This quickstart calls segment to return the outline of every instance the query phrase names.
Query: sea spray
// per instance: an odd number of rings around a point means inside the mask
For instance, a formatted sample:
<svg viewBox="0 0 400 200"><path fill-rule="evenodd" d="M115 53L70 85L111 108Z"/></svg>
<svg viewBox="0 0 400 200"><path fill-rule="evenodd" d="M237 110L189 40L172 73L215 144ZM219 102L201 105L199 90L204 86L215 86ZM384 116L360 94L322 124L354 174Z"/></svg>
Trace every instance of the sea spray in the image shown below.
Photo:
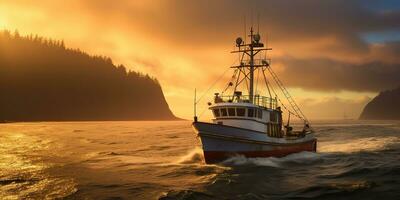
<svg viewBox="0 0 400 200"><path fill-rule="evenodd" d="M198 164L203 162L204 160L202 149L199 147L195 147L195 148L191 150L186 154L179 159L177 163L182 164Z"/></svg>
<svg viewBox="0 0 400 200"><path fill-rule="evenodd" d="M301 153L296 153L280 158L275 157L259 158L247 158L241 155L235 156L228 159L223 162L224 165L249 165L264 166L275 167L277 168L282 166L283 164L288 163L292 163L305 164L314 162L320 159L322 155L316 153L310 152L299 152Z"/></svg>
<svg viewBox="0 0 400 200"><path fill-rule="evenodd" d="M277 158L246 158L246 157L242 155L237 155L239 156L236 156L229 158L222 163L225 165L232 165L236 166L241 165L251 165L251 164L255 165L262 166L279 167L279 163L273 160Z"/></svg>

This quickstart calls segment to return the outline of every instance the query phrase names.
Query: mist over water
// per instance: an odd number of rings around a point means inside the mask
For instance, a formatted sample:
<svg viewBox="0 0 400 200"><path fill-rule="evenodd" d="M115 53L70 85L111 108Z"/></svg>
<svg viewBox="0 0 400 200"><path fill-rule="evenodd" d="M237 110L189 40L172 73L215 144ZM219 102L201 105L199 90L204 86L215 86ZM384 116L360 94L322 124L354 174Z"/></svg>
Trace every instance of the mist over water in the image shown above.
<svg viewBox="0 0 400 200"><path fill-rule="evenodd" d="M388 199L400 199L400 123L388 121L378 122L342 121L316 122L314 125L319 143L317 153L303 152L280 158L246 158L242 156L232 157L217 165L206 165L202 163L202 152L198 139L192 130L189 122L104 122L22 123L0 124L0 198L5 199L53 199L57 198L74 199L258 199L284 199L303 198L336 199L340 198L369 199L383 198Z"/></svg>

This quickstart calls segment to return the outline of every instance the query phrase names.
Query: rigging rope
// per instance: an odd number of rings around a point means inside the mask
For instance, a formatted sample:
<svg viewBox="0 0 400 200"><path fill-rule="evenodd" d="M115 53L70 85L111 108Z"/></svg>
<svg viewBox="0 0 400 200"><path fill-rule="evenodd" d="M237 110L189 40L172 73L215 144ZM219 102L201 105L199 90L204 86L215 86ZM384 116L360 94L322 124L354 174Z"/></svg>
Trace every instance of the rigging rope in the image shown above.
<svg viewBox="0 0 400 200"><path fill-rule="evenodd" d="M218 78L206 91L207 92L204 92L200 98L196 101L196 104L200 102L203 97L212 89L215 85L226 73L226 72L230 70L230 68L227 68Z"/></svg>
<svg viewBox="0 0 400 200"><path fill-rule="evenodd" d="M235 68L234 73L230 80L225 88L221 93L221 96L223 96L223 95L229 88L229 87L233 85L232 81L236 78L236 75L238 71L238 69L236 69Z"/></svg>
<svg viewBox="0 0 400 200"><path fill-rule="evenodd" d="M279 102L283 108L283 109L288 110L286 111L293 115L304 121L304 119L299 115L293 112L288 108L286 106L280 98L278 98L277 92L275 90L269 82L265 75L265 73L263 73L264 77L264 79L268 88L269 88L268 85L271 85L271 87L270 87L272 91L276 98ZM264 69L263 72L265 71Z"/></svg>
<svg viewBox="0 0 400 200"><path fill-rule="evenodd" d="M228 67L215 81L201 96L197 101L195 101L196 106L208 92L222 79L222 77L232 68ZM207 107L205 107L202 111L198 117L199 118L203 115ZM237 72L237 69L236 69L233 76L232 76L231 80L234 79L235 76ZM237 61L235 61L229 66L231 66ZM225 90L225 91L229 88L229 84L228 86Z"/></svg>
<svg viewBox="0 0 400 200"><path fill-rule="evenodd" d="M267 68L273 78L275 82L281 90L282 92L285 96L291 106L294 111L295 112L291 114L293 114L301 119L307 124L309 124L309 122L304 114L301 110L300 108L288 91L269 65L268 64L266 68ZM283 103L279 100L282 104L283 106ZM289 109L288 111L290 112Z"/></svg>

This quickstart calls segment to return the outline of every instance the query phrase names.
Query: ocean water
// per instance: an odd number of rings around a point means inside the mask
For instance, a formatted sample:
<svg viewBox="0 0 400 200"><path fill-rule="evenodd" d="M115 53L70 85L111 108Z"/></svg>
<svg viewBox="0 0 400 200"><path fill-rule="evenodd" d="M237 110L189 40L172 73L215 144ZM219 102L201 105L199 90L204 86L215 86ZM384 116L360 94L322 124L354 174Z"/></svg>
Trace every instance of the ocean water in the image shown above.
<svg viewBox="0 0 400 200"><path fill-rule="evenodd" d="M314 123L319 143L317 153L303 152L280 158L257 158L249 159L239 156L231 158L217 165L206 165L202 163L202 154L199 141L187 120L176 122L106 122L20 123L0 124L0 199L307 199L311 198L324 199L400 199L400 122L384 121L373 122L351 121L327 121Z"/></svg>

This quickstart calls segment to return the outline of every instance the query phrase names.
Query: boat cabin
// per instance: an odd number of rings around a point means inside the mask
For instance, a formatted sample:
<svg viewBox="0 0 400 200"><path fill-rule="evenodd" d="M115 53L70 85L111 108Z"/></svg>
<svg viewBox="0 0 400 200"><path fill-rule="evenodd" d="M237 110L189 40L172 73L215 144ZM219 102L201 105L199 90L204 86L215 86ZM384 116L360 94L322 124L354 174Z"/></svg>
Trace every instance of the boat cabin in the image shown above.
<svg viewBox="0 0 400 200"><path fill-rule="evenodd" d="M277 101L274 99L262 96L256 95L251 99L249 95L245 96L235 92L235 96L221 96L217 93L215 94L214 103L209 108L213 113L214 118L213 123L247 129L265 133L272 137L283 137L282 126L282 112L280 107L277 107ZM249 102L253 101L253 103Z"/></svg>

